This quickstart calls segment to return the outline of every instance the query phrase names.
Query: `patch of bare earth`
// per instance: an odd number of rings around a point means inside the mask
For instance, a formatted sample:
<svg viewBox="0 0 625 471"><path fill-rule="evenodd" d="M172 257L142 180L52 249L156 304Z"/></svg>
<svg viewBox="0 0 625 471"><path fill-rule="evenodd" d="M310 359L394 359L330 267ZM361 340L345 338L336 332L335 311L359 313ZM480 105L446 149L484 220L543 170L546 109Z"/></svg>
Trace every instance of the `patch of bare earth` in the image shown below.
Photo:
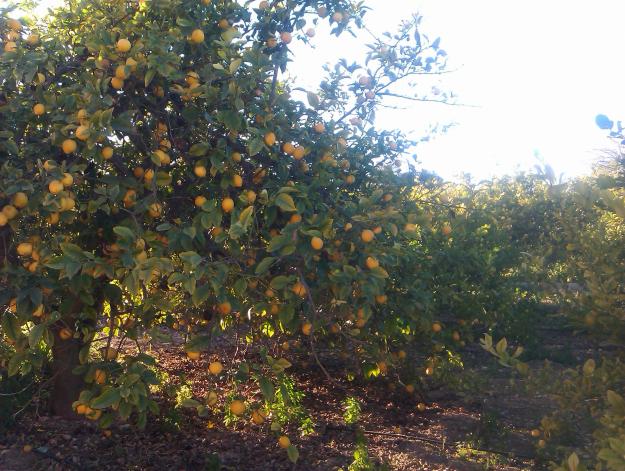
<svg viewBox="0 0 625 471"><path fill-rule="evenodd" d="M481 400L468 407L453 396L432 397L425 412L419 413L415 406L417 399L399 388L391 393L384 382L360 384L344 380L340 370L329 369L337 383L329 382L309 358L292 355L286 357L293 362L298 387L306 393L305 405L316 423L314 433L300 438L295 429L288 432L301 455L296 467L291 464L266 424L257 426L246 420L229 427L223 426L220 409L208 418L200 418L187 410L179 411L183 418L175 427L164 417L152 417L143 432L127 424L115 423L108 437L92 422L80 420L67 421L48 416L31 414L23 417L18 426L0 440L0 471L23 470L213 470L329 470L346 469L354 459L355 430L344 424L342 402L347 395L355 396L362 403L362 414L359 425L365 432L370 460L397 470L476 470L488 469L512 471L535 469L527 456L531 453L526 430L513 431L507 450L515 450L522 458L508 457L494 450L495 464L486 466L478 460L460 456L458 447L480 427ZM232 344L218 345L216 354L204 356L200 361L188 361L179 345L163 344L154 353L174 383L185 376L192 385L194 397L202 401L211 389L222 393L233 386L227 379L216 380L207 373L207 364L218 357L233 371L243 353ZM254 383L240 385L237 391L250 399L260 399L260 393ZM26 444L34 446L31 453L21 451ZM510 424L518 418L514 413L510 418Z"/></svg>

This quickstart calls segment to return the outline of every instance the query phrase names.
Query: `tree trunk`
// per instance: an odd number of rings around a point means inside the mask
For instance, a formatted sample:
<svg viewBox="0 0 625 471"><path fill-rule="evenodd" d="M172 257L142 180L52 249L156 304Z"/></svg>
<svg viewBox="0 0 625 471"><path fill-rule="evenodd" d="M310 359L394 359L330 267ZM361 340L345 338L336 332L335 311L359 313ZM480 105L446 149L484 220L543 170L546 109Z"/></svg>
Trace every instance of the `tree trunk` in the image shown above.
<svg viewBox="0 0 625 471"><path fill-rule="evenodd" d="M52 369L53 381L50 401L51 411L53 414L64 418L78 418L72 407L72 403L77 400L83 387L83 381L82 376L76 375L72 372L75 367L79 366L79 352L83 345L79 339L62 340L59 336L59 331L55 329L54 333L55 337L54 345L52 349Z"/></svg>

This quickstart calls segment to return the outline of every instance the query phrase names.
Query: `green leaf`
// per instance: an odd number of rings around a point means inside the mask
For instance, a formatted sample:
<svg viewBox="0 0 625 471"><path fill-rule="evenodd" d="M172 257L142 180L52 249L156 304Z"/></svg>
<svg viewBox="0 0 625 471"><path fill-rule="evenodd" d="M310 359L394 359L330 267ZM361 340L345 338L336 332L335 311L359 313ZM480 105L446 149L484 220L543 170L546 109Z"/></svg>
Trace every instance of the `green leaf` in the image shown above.
<svg viewBox="0 0 625 471"><path fill-rule="evenodd" d="M231 62L229 69L230 74L235 74L233 73L237 71L240 66L242 62L242 59L239 58Z"/></svg>
<svg viewBox="0 0 625 471"><path fill-rule="evenodd" d="M154 69L150 69L146 72L144 82L146 88L148 87L154 77L156 73L156 70Z"/></svg>
<svg viewBox="0 0 625 471"><path fill-rule="evenodd" d="M280 193L275 199L274 204L282 210L286 212L293 212L297 211L293 198L289 195L285 193Z"/></svg>
<svg viewBox="0 0 625 471"><path fill-rule="evenodd" d="M273 278L270 283L270 287L275 290L280 290L286 287L289 283L293 277L289 277L282 275L280 275Z"/></svg>
<svg viewBox="0 0 625 471"><path fill-rule="evenodd" d="M133 231L129 228L124 226L115 226L113 229L114 233L118 235L120 238L124 240L124 241L131 242L135 240L135 235Z"/></svg>
<svg viewBox="0 0 625 471"><path fill-rule="evenodd" d="M194 157L198 157L206 155L206 154L211 147L209 143L205 142L203 142L199 143L193 144L189 150L188 154Z"/></svg>
<svg viewBox="0 0 625 471"><path fill-rule="evenodd" d="M101 395L93 399L90 403L90 407L96 409L104 409L118 402L121 398L119 389L115 388L107 388Z"/></svg>
<svg viewBox="0 0 625 471"><path fill-rule="evenodd" d="M276 259L276 257L265 257L257 266L255 270L255 274L257 275L261 275L265 273L269 270L270 267Z"/></svg>
<svg viewBox="0 0 625 471"><path fill-rule="evenodd" d="M200 351L204 350L208 348L210 344L210 337L206 335L198 335L191 338L185 345L185 351Z"/></svg>
<svg viewBox="0 0 625 471"><path fill-rule="evenodd" d="M273 402L275 395L275 389L273 385L270 380L263 376L258 377L259 386L264 397L268 402Z"/></svg>
<svg viewBox="0 0 625 471"><path fill-rule="evenodd" d="M25 354L23 353L15 353L10 359L8 363L7 371L9 376L14 376L19 370L19 368L21 364L25 358Z"/></svg>
<svg viewBox="0 0 625 471"><path fill-rule="evenodd" d="M294 445L291 444L287 449L287 454L288 458L292 463L296 463L297 462L299 457L299 453L297 449Z"/></svg>
<svg viewBox="0 0 625 471"><path fill-rule="evenodd" d="M190 399L184 399L180 404L181 407L188 408L196 408L201 405L198 401L188 398Z"/></svg>
<svg viewBox="0 0 625 471"><path fill-rule="evenodd" d="M320 103L319 98L317 94L311 92L307 92L307 98L308 102L312 108L318 108Z"/></svg>
<svg viewBox="0 0 625 471"><path fill-rule="evenodd" d="M197 252L191 251L187 252L184 252L179 255L181 260L186 264L190 265L192 268L196 268L202 261L202 258Z"/></svg>
<svg viewBox="0 0 625 471"><path fill-rule="evenodd" d="M247 151L250 156L254 156L258 154L263 148L264 147L264 143L262 139L258 137L254 138L253 138L248 142L247 147Z"/></svg>
<svg viewBox="0 0 625 471"><path fill-rule="evenodd" d="M569 471L577 471L579 466L580 462L579 458L576 453L572 453L568 458L567 462L569 469Z"/></svg>
<svg viewBox="0 0 625 471"><path fill-rule="evenodd" d="M289 361L284 358L279 358L274 364L279 366L280 368L285 369L286 369L292 366L292 365Z"/></svg>
<svg viewBox="0 0 625 471"><path fill-rule="evenodd" d="M2 329L9 339L16 341L20 335L20 329L17 317L10 312L6 312L2 319Z"/></svg>
<svg viewBox="0 0 625 471"><path fill-rule="evenodd" d="M28 337L28 341L31 348L36 347L39 343L41 339L46 328L46 324L36 324L30 331Z"/></svg>
<svg viewBox="0 0 625 471"><path fill-rule="evenodd" d="M64 254L71 259L77 261L83 260L85 257L83 250L78 246L74 244L68 243L63 243L59 245L61 249Z"/></svg>
<svg viewBox="0 0 625 471"><path fill-rule="evenodd" d="M192 295L192 301L195 307L199 307L203 302L207 300L210 294L210 285L207 284L196 287Z"/></svg>
<svg viewBox="0 0 625 471"><path fill-rule="evenodd" d="M253 206L249 206L239 214L239 221L246 229L252 221L252 217L254 209L254 207Z"/></svg>

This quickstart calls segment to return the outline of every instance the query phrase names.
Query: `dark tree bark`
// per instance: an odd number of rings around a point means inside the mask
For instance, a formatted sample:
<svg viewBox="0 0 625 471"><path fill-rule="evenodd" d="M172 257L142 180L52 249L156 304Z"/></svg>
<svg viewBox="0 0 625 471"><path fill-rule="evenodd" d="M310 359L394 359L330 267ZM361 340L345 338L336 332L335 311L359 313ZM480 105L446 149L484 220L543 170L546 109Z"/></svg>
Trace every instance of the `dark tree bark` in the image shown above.
<svg viewBox="0 0 625 471"><path fill-rule="evenodd" d="M55 341L52 350L53 361L52 362L52 370L53 380L50 401L51 412L55 415L65 418L76 418L78 417L72 407L72 403L77 400L83 387L83 381L82 376L73 374L73 369L79 365L79 353L84 344L78 339L62 340L59 336L59 330L55 329L54 333L55 337Z"/></svg>

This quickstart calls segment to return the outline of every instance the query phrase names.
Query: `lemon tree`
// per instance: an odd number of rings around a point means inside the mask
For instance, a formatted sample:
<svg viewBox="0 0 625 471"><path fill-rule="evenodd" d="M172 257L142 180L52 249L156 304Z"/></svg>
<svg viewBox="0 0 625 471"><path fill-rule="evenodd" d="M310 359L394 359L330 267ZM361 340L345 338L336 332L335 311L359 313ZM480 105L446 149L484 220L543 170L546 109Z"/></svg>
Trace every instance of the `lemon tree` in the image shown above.
<svg viewBox="0 0 625 471"><path fill-rule="evenodd" d="M118 416L144 425L149 412L159 412L148 390L158 381L153 357L144 352L140 342L159 341L172 327L192 332L184 348L189 358L197 361L210 347L210 333L245 323L255 333L301 337L314 353L314 341L328 337L363 352L363 362L384 372L392 361L387 340L431 329L411 300L424 297L403 274L423 252L414 249L420 228L428 221L410 198L415 172L399 175L399 156L410 144L397 132L378 131L373 125L376 109L401 80L443 71L446 59L438 39L431 41L419 33L419 16L401 26L399 33L375 41L363 65L340 62L316 90L297 98L282 75L291 60L290 42L310 40L320 22L329 23L338 42L342 32L361 26L366 7L342 0L267 2L192 0L70 0L40 22L15 18L9 9L0 10L1 53L0 58L0 191L2 337L12 348L7 367L10 375L41 369L52 358L52 410L61 415L82 414L107 426ZM266 364L247 367L239 373L257 378L268 402L275 399L269 377L281 376L290 362L265 356ZM238 398L229 411L235 416L250 412ZM138 346L138 354L120 354L129 342ZM222 366L213 362L209 374L220 375Z"/></svg>

